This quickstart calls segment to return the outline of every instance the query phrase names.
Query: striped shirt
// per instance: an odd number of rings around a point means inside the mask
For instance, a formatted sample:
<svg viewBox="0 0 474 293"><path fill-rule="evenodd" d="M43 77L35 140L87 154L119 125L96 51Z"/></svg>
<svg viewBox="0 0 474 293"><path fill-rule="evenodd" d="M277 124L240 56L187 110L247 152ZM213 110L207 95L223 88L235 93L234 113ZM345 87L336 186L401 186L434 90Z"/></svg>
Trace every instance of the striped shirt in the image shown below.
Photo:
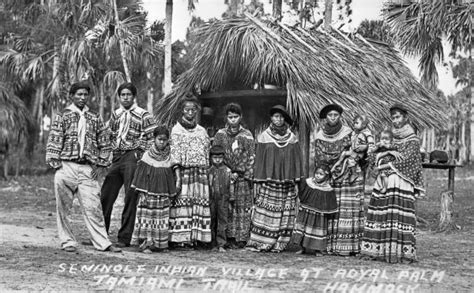
<svg viewBox="0 0 474 293"><path fill-rule="evenodd" d="M115 110L109 121L109 125L111 129L111 140L114 151L124 151L137 150L146 151L153 143L154 138L153 133L155 126L154 120L151 114L138 106L130 111L131 116L128 131L124 139L120 139L118 144L117 142L117 138L120 127L120 119L122 115L125 115L125 110L122 108Z"/></svg>
<svg viewBox="0 0 474 293"><path fill-rule="evenodd" d="M55 168L61 167L61 161L77 161L82 158L91 164L106 167L110 164L109 158L111 150L110 135L108 128L104 123L100 115L89 110L85 111L86 125L86 129L83 158L79 157L80 148L78 134L78 124L80 117L78 113L67 108L62 112L57 115L51 127L46 148L46 163Z"/></svg>

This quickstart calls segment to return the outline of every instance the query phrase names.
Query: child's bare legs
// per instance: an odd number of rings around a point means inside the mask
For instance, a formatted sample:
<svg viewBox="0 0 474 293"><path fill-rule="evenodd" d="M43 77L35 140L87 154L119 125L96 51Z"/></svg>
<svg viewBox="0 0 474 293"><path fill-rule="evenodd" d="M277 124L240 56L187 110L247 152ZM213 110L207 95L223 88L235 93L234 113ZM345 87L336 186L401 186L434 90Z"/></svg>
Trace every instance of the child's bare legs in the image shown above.
<svg viewBox="0 0 474 293"><path fill-rule="evenodd" d="M380 172L378 177L377 175L377 185L381 187L380 189L380 193L385 194L387 190L388 178L382 171L381 174Z"/></svg>

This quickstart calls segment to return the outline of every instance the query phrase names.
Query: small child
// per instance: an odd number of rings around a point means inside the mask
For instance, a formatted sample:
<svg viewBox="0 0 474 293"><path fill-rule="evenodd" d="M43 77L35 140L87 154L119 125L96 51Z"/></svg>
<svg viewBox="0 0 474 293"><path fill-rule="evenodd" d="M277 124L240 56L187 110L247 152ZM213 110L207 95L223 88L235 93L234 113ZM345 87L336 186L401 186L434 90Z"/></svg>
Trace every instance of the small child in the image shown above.
<svg viewBox="0 0 474 293"><path fill-rule="evenodd" d="M374 168L377 172L376 180L377 182L377 186L381 186L380 193L386 193L387 181L389 175L393 172L390 167L389 163L395 161L395 157L387 152L391 150L397 150L393 143L393 133L389 130L385 130L381 132L380 141L376 144L374 149L370 152L376 154L374 162L376 167Z"/></svg>
<svg viewBox="0 0 474 293"><path fill-rule="evenodd" d="M367 127L369 121L365 115L356 115L353 121L353 131L351 135L351 145L349 150L342 152L338 160L331 169L331 173L334 173L336 178L340 177L344 175L344 178L349 178L349 182L354 182L357 178L357 173L355 169L366 156L370 145L374 144L373 136L371 132ZM342 168L338 169L342 163Z"/></svg>
<svg viewBox="0 0 474 293"><path fill-rule="evenodd" d="M131 242L132 245L139 245L139 249L144 253L151 254L152 250L159 251L165 251L168 247L169 211L170 203L170 199L176 195L176 186L170 159L169 132L165 126L157 126L154 131L154 144L149 150L145 152L139 162L131 185L137 192L139 196L136 215L134 229Z"/></svg>
<svg viewBox="0 0 474 293"><path fill-rule="evenodd" d="M233 194L231 194L231 177L232 173L231 169L224 164L224 157L225 149L220 145L213 145L210 151L211 161L212 165L209 170L210 194L211 226L213 247L217 245L219 252L226 252L225 248L227 245L227 234L229 211L229 204L234 201Z"/></svg>
<svg viewBox="0 0 474 293"><path fill-rule="evenodd" d="M315 253L316 256L320 256L327 251L328 221L337 211L337 204L335 191L329 183L330 177L330 171L328 165L320 165L315 168L314 176L301 181L299 191L300 203L294 233L294 243L298 244L302 246L302 250L298 251L297 254L310 253Z"/></svg>

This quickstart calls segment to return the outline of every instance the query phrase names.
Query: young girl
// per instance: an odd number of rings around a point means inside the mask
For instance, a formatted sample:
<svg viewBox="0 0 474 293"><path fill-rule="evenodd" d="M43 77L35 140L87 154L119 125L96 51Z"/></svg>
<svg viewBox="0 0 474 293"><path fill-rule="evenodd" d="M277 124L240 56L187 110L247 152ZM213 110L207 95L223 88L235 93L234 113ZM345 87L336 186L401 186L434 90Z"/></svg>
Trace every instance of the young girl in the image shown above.
<svg viewBox="0 0 474 293"><path fill-rule="evenodd" d="M134 178L133 177L132 186L137 192L139 197L135 222L131 243L133 245L139 245L140 250L148 254L155 250L160 251L168 248L169 211L170 202L170 198L176 196L176 186L170 160L169 131L165 126L158 126L154 131L154 144L149 150L145 152L142 158L138 163Z"/></svg>
<svg viewBox="0 0 474 293"><path fill-rule="evenodd" d="M329 167L325 165L316 166L314 177L303 180L300 184L299 192L300 204L294 234L294 243L298 244L302 246L302 250L298 251L297 254L308 253L314 253L318 256L327 251L328 220L337 210L337 205L335 192L329 183L330 176Z"/></svg>

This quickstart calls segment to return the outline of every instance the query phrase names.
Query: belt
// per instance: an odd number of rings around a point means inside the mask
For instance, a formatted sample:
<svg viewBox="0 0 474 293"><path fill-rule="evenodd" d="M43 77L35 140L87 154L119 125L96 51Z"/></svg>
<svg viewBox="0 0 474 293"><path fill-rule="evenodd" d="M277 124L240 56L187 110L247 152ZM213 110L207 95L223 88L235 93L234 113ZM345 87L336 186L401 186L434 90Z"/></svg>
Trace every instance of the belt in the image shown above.
<svg viewBox="0 0 474 293"><path fill-rule="evenodd" d="M83 159L78 159L74 161L71 161L77 164L85 165L89 165L91 163L87 160L82 158Z"/></svg>

